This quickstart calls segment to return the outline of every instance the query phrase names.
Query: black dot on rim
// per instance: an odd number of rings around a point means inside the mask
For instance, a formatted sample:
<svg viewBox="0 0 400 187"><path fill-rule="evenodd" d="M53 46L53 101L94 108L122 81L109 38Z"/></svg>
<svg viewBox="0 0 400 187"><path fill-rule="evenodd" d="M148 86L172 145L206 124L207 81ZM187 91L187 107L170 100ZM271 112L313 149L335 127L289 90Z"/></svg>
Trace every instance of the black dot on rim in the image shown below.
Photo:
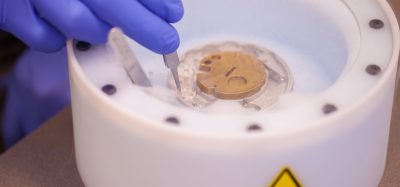
<svg viewBox="0 0 400 187"><path fill-rule="evenodd" d="M102 91L107 94L110 95L112 95L116 93L117 91L117 89L114 85L110 84L106 84L108 85L104 85L102 88Z"/></svg>
<svg viewBox="0 0 400 187"><path fill-rule="evenodd" d="M369 26L374 29L379 29L383 28L385 24L384 23L382 20L378 19L374 19L369 22Z"/></svg>
<svg viewBox="0 0 400 187"><path fill-rule="evenodd" d="M326 104L323 108L323 113L326 114L330 114L337 111L338 109L335 105L331 104Z"/></svg>
<svg viewBox="0 0 400 187"><path fill-rule="evenodd" d="M368 74L373 75L378 75L382 70L378 65L372 64L368 66L367 66L366 70Z"/></svg>
<svg viewBox="0 0 400 187"><path fill-rule="evenodd" d="M179 125L180 123L179 119L177 117L171 116L167 118L166 117L165 121L170 124Z"/></svg>
<svg viewBox="0 0 400 187"><path fill-rule="evenodd" d="M252 124L248 126L247 131L250 132L255 132L262 131L262 127L260 125L256 124Z"/></svg>
<svg viewBox="0 0 400 187"><path fill-rule="evenodd" d="M90 49L91 48L91 44L87 42L82 41L78 41L77 43L76 41L75 47L80 51L86 51Z"/></svg>

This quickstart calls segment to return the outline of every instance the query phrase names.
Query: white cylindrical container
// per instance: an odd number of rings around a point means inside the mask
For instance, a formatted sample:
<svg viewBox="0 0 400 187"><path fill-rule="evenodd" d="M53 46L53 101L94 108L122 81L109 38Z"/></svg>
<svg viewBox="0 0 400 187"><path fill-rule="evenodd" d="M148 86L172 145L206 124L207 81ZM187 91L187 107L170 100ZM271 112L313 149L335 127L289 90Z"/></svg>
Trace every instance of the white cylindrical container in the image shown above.
<svg viewBox="0 0 400 187"><path fill-rule="evenodd" d="M95 46L83 51L76 48L76 42L68 42L68 48L76 157L80 174L86 186L93 187L125 186L130 187L292 187L300 186L311 187L376 187L380 182L385 166L392 106L395 86L400 39L398 25L390 7L385 0L305 0L287 1L265 0L185 0L186 16L176 27L181 35L182 42L180 54L210 43L225 41L247 42L271 50L286 62L293 76L294 86L292 91L281 96L272 108L256 111L232 107L236 105L227 101L216 103L219 107L196 110L183 105L174 97L174 91L167 86L168 70L163 65L161 56L140 47L132 41L132 49L155 87L145 89L132 84L107 44ZM255 123L258 131L251 130ZM108 96L103 90L108 89ZM171 125L171 121L179 124Z"/></svg>

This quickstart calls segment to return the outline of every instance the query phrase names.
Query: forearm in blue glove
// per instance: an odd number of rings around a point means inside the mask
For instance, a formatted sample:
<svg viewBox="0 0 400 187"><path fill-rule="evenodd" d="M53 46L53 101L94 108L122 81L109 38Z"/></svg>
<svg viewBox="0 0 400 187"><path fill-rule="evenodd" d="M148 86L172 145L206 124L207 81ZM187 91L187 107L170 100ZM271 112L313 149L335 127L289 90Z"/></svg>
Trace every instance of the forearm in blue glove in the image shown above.
<svg viewBox="0 0 400 187"><path fill-rule="evenodd" d="M179 45L179 37L177 31L169 24L179 21L183 15L183 8L181 0L0 0L0 28L12 33L34 49L47 52L57 51L63 47L67 38L71 38L85 41L95 44L106 42L108 32L111 27L120 27L130 37L149 49L161 54L173 52Z"/></svg>

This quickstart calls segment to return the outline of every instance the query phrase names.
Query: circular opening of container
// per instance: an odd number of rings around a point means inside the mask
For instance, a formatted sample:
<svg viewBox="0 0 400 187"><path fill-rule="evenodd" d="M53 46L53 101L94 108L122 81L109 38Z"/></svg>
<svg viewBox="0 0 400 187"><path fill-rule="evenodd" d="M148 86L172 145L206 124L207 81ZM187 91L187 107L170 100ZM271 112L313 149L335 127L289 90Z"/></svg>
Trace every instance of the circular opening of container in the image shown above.
<svg viewBox="0 0 400 187"><path fill-rule="evenodd" d="M334 0L320 1L309 0L289 1L257 0L253 1L231 0L222 0L216 1L207 0L185 2L186 15L182 21L174 25L179 32L181 40L181 45L178 51L181 59L185 61L180 67L180 83L193 85L182 85L182 94L191 101L190 106L179 98L169 69L164 67L161 56L141 46L136 42L129 40L129 45L153 87L139 87L132 83L123 66L115 56L114 48L107 44L93 47L87 51L75 49L74 54L82 70L92 83L101 90L103 86L110 82L118 83L118 93L111 99L133 115L160 122L168 122L175 121L166 119L171 113L179 116L178 122L185 122L185 126L180 129L210 134L243 134L243 124L249 124L253 121L259 122L269 132L291 128L302 128L293 124L312 125L316 121L341 112L367 94L366 90L371 89L378 79L371 79L371 75L383 75L391 57L392 43L389 27L382 27L378 32L371 26L390 25L382 14L369 15L362 11L371 7L356 6L350 1L338 1ZM189 63L204 65L204 72L210 71L225 58L224 53L240 53L242 57L249 53L263 64L265 79L253 79L263 81L263 85L256 84L258 90L252 92L251 88L246 88L244 94L240 93L238 97L231 98L212 95L204 88L200 93L197 81L200 67L181 68ZM221 76L225 76L226 85L245 86L251 84L249 77L237 73L249 71L254 72L257 68L251 67L243 70L235 66L227 68ZM372 45L371 41L388 49L379 54L361 45ZM335 105L321 106L325 101L334 101ZM219 7L225 7L228 2L230 6L222 14ZM351 88L355 90L344 92L342 88ZM281 92L275 94L276 88L280 88ZM372 17L381 21L370 21ZM207 16L204 16L204 9L207 9ZM263 62L276 62L271 65ZM265 54L265 60L260 59ZM275 88L269 88L273 83ZM335 107L340 105L340 111ZM218 85L211 83L211 87ZM239 15L238 12L247 12ZM297 115L304 113L308 115Z"/></svg>
<svg viewBox="0 0 400 187"><path fill-rule="evenodd" d="M320 94L332 86L354 62L360 47L361 36L357 21L345 3L338 1L327 1L321 2L308 0L294 1L256 1L246 2L235 0L229 2L230 6L221 15L220 8L227 1L209 1L193 2L185 4L186 14L182 21L175 25L179 31L181 39L181 44L179 51L182 62L180 74L183 88L181 98L178 102L178 107L199 108L208 108L202 111L210 114L245 113L251 113L272 108L279 102L281 96L287 94ZM210 72L212 67L216 67L215 62L220 60L212 58L202 61L210 55L221 58L220 52L231 52L233 51L251 54L256 58L264 54L266 60L259 58L262 62L278 61L274 64L267 64L264 68L268 76L265 84L271 86L270 80L276 80L275 87L270 88L266 86L245 98L237 101L236 106L232 107L213 94L212 86L219 86L210 82L210 87L206 92L196 82L200 69L204 72ZM139 60L148 71L153 72L149 77L152 82L169 90L174 87L175 83L168 71L160 71L156 61L158 57L134 42L133 47ZM207 7L208 16L204 16L203 9L197 7ZM158 98L159 91L150 93ZM165 79L169 79L169 84L165 86ZM235 68L235 73L239 72L241 68ZM237 14L237 12L246 12L246 14ZM242 109L249 110L243 113ZM168 102L173 99L163 100ZM214 6L206 6L211 3ZM282 85L281 82L289 82ZM280 64L283 68L279 69Z"/></svg>

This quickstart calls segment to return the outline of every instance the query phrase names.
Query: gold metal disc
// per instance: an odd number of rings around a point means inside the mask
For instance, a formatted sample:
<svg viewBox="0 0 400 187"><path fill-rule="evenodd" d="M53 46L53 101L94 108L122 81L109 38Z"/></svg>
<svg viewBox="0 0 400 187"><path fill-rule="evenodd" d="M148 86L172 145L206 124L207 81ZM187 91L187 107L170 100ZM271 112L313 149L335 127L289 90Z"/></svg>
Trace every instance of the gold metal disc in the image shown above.
<svg viewBox="0 0 400 187"><path fill-rule="evenodd" d="M221 52L210 55L203 59L200 64L200 73L197 74L197 84L200 90L204 93L214 95L216 98L228 100L234 100L243 99L251 96L258 92L263 87L267 80L267 73L263 63L252 55L240 52L231 52Z"/></svg>

